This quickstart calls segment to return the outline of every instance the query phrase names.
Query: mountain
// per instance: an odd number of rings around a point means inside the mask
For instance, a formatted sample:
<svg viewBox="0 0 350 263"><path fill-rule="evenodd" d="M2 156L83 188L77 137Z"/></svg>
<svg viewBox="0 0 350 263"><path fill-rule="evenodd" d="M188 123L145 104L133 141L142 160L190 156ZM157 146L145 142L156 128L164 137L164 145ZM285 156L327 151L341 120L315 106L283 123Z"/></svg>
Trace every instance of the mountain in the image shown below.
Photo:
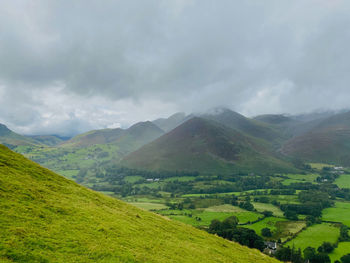
<svg viewBox="0 0 350 263"><path fill-rule="evenodd" d="M192 117L190 116L186 116L186 114L181 112L174 114L168 118L160 118L156 120L155 120L152 122L163 130L163 131L168 132L175 128L190 118Z"/></svg>
<svg viewBox="0 0 350 263"><path fill-rule="evenodd" d="M68 141L63 143L62 146L67 146L79 148L82 148L98 144L113 144L125 149L125 151L131 151L135 150L145 144L159 137L164 133L161 129L151 122L147 121L148 122L141 122L137 123L129 128L124 130L119 128L115 129L108 129L96 130L85 133L77 136Z"/></svg>
<svg viewBox="0 0 350 263"><path fill-rule="evenodd" d="M31 136L27 136L30 138L34 139L36 141L48 146L54 146L58 145L63 142L65 141L65 139L55 135L35 135Z"/></svg>
<svg viewBox="0 0 350 263"><path fill-rule="evenodd" d="M231 129L217 122L198 117L194 117L173 130L125 157L120 164L132 168L145 170L196 171L209 174L216 173L249 172L255 172L292 171L294 168L287 162L281 159L271 151L268 143L263 140L244 135L236 130Z"/></svg>
<svg viewBox="0 0 350 263"><path fill-rule="evenodd" d="M71 179L76 179L79 172L84 173L84 180L80 179L79 183L89 186L96 181L96 168L102 166L109 161L117 162L123 157L164 134L162 130L150 121L146 122L141 122L134 125L127 129L108 129L96 130L85 133L63 142L57 145L47 146L18 147L14 148L15 151L23 154L32 160L54 171Z"/></svg>
<svg viewBox="0 0 350 263"><path fill-rule="evenodd" d="M40 142L37 141L29 137L23 136L16 133L7 128L4 124L0 124L0 144L4 144L10 148L14 148L17 146L25 146L36 145L40 145Z"/></svg>
<svg viewBox="0 0 350 263"><path fill-rule="evenodd" d="M208 113L199 115L201 117L210 120L215 121L228 127L236 130L247 135L266 140L271 142L275 142L279 141L284 137L279 132L279 131L270 125L266 123L258 121L259 120L250 119L240 114L229 109L223 108L215 108Z"/></svg>
<svg viewBox="0 0 350 263"><path fill-rule="evenodd" d="M32 162L0 145L0 262L156 262L235 262L239 263L248 262L265 263L279 262L257 251L223 239L192 227L137 208L115 199L87 189L48 170Z"/></svg>
<svg viewBox="0 0 350 263"><path fill-rule="evenodd" d="M324 119L318 120L309 131L299 136L297 136L291 139L283 146L282 151L284 154L304 159L310 161L316 162L333 163L346 166L350 165L350 112L340 113Z"/></svg>

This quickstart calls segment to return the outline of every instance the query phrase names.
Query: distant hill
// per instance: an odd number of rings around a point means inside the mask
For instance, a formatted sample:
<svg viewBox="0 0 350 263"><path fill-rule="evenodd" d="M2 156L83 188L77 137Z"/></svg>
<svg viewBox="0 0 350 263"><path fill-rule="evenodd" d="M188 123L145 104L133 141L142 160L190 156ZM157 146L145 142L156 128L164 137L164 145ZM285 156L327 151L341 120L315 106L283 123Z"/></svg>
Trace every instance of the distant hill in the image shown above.
<svg viewBox="0 0 350 263"><path fill-rule="evenodd" d="M15 148L16 146L25 145L40 145L41 143L32 138L20 135L14 132L7 128L8 127L3 124L0 124L0 143L5 145L9 147L10 148Z"/></svg>
<svg viewBox="0 0 350 263"><path fill-rule="evenodd" d="M223 239L187 225L173 221L87 189L48 170L43 168L36 164L0 145L0 262L160 262L234 262L241 263L248 262L265 263L277 261L257 251Z"/></svg>
<svg viewBox="0 0 350 263"><path fill-rule="evenodd" d="M195 117L154 141L144 146L138 150L130 154L122 160L121 164L131 168L150 170L191 171L196 171L206 173L229 173L242 171L243 172L256 172L291 171L295 169L287 162L282 160L270 150L268 143L263 140L250 137L217 122L209 120L203 118Z"/></svg>
<svg viewBox="0 0 350 263"><path fill-rule="evenodd" d="M140 122L135 124L129 128L124 130L119 128L115 129L108 129L96 130L85 133L77 136L63 143L62 147L68 146L71 147L82 148L98 144L110 144L117 145L124 152L130 152L159 137L165 132L148 120L147 122Z"/></svg>
<svg viewBox="0 0 350 263"><path fill-rule="evenodd" d="M313 121L313 127L307 132L299 136L297 136L291 139L282 147L282 153L304 159L309 161L329 163L333 163L347 166L350 165L350 112L345 113L340 113L324 119L318 120L317 122Z"/></svg>
<svg viewBox="0 0 350 263"><path fill-rule="evenodd" d="M33 136L26 136L33 139L36 141L48 146L54 146L58 145L66 140L58 136L54 135L35 135Z"/></svg>
<svg viewBox="0 0 350 263"><path fill-rule="evenodd" d="M168 132L180 125L184 122L194 116L186 116L186 114L181 112L172 115L168 118L160 118L153 121L153 123L162 129L163 131Z"/></svg>
<svg viewBox="0 0 350 263"><path fill-rule="evenodd" d="M161 136L164 132L153 123L149 122L141 122L134 125L127 129L104 129L91 131L77 136L69 140L61 142L57 145L45 145L19 146L14 148L15 151L23 154L32 160L54 171L71 179L76 179L79 172L84 172L86 179L78 182L82 184L89 185L96 180L96 173L95 169L111 161L116 162L128 154L138 149L142 146ZM50 138L41 137L40 139L44 140ZM47 144L47 140L44 142Z"/></svg>

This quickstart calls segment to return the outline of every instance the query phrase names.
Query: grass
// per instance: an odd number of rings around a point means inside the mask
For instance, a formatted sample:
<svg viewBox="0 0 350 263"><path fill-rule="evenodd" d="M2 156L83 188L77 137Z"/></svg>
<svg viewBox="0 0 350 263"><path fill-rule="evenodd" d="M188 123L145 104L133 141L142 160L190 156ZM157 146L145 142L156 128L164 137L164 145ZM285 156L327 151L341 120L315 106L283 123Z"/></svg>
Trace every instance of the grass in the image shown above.
<svg viewBox="0 0 350 263"><path fill-rule="evenodd" d="M161 214L165 215L170 218L196 227L203 226L209 226L212 220L216 219L223 220L231 216L236 216L241 224L258 220L259 218L264 217L260 214L255 212L251 212L231 205L221 205L217 206L213 206L208 208L203 209L183 210L162 210L157 212ZM197 219L200 218L200 220Z"/></svg>
<svg viewBox="0 0 350 263"><path fill-rule="evenodd" d="M170 182L176 181L181 182L187 182L194 181L195 179L195 177L191 176L183 176L179 177L173 177L167 178L163 181Z"/></svg>
<svg viewBox="0 0 350 263"><path fill-rule="evenodd" d="M314 169L321 170L325 167L334 167L334 165L327 164L323 163L309 163L309 164L313 170Z"/></svg>
<svg viewBox="0 0 350 263"><path fill-rule="evenodd" d="M319 224L308 227L308 228L297 235L297 237L290 241L286 243L286 245L292 247L299 248L303 251L307 246L313 247L317 249L323 242L327 242L336 243L337 240L339 236L339 228L334 226L333 224L324 223L320 224Z"/></svg>
<svg viewBox="0 0 350 263"><path fill-rule="evenodd" d="M289 185L293 183L301 183L306 182L317 183L315 182L316 178L320 175L316 174L285 174L283 175L289 178L282 181L283 186L284 185Z"/></svg>
<svg viewBox="0 0 350 263"><path fill-rule="evenodd" d="M258 222L251 225L247 225L246 227L252 229L259 235L261 235L261 230L264 228L268 228L275 234L277 231L278 230L277 223L280 222L286 221L286 219L284 219L273 217L267 217L269 218L264 218L263 220Z"/></svg>
<svg viewBox="0 0 350 263"><path fill-rule="evenodd" d="M334 207L328 208L327 208L322 212L323 216L322 219L326 221L339 222L340 222L350 227L350 202L336 202Z"/></svg>
<svg viewBox="0 0 350 263"><path fill-rule="evenodd" d="M124 179L125 182L130 183L134 183L140 180L145 179L141 176L126 176Z"/></svg>
<svg viewBox="0 0 350 263"><path fill-rule="evenodd" d="M235 262L239 263L248 262L278 262L259 252L204 232L178 222L171 221L158 215L142 210L108 196L89 190L32 162L0 145L0 261L7 262L105 262Z"/></svg>
<svg viewBox="0 0 350 263"><path fill-rule="evenodd" d="M336 185L341 188L350 188L350 175L348 174L342 174L344 175L340 175L339 178L336 179L335 182Z"/></svg>
<svg viewBox="0 0 350 263"><path fill-rule="evenodd" d="M282 211L276 206L269 203L264 203L252 202L252 203L254 207L258 212L269 211L273 212L273 215L279 217L283 217L283 211Z"/></svg>
<svg viewBox="0 0 350 263"><path fill-rule="evenodd" d="M338 246L331 254L330 252L329 256L332 262L334 262L336 260L340 260L341 257L350 253L350 242L340 242L339 244L338 242Z"/></svg>
<svg viewBox="0 0 350 263"><path fill-rule="evenodd" d="M138 202L131 202L130 204L139 208L141 208L147 210L157 210L169 208L166 205L158 203L154 203Z"/></svg>

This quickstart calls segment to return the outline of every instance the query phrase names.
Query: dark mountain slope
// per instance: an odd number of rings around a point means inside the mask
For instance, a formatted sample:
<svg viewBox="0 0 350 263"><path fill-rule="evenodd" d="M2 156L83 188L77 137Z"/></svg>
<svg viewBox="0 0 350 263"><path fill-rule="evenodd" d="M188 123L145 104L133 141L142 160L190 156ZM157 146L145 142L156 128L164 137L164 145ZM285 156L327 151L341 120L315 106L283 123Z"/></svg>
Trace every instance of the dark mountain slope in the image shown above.
<svg viewBox="0 0 350 263"><path fill-rule="evenodd" d="M230 262L243 263L248 262L265 263L277 261L259 252L185 225L139 209L120 201L89 190L50 171L32 162L0 145L0 262L160 262Z"/></svg>
<svg viewBox="0 0 350 263"><path fill-rule="evenodd" d="M309 131L288 141L282 148L282 152L285 154L316 162L334 163L348 166L350 163L350 112L337 114L319 122Z"/></svg>
<svg viewBox="0 0 350 263"><path fill-rule="evenodd" d="M197 171L205 173L228 173L242 171L246 171L264 172L293 170L292 166L288 163L280 159L269 151L269 147L265 141L246 136L235 130L229 128L216 122L196 117L193 118L151 143L146 145L124 158L121 164L132 168L151 170L168 170Z"/></svg>
<svg viewBox="0 0 350 263"><path fill-rule="evenodd" d="M180 125L187 120L191 118L190 116L186 116L186 114L181 112L179 113L174 114L168 118L161 118L153 121L153 123L162 129L163 131L168 132Z"/></svg>
<svg viewBox="0 0 350 263"><path fill-rule="evenodd" d="M228 127L236 130L248 135L266 140L270 142L278 142L283 139L283 135L279 133L279 131L272 126L266 123L256 120L247 118L240 114L231 110L223 108L214 109L211 113L201 115L201 117L206 119L215 121Z"/></svg>

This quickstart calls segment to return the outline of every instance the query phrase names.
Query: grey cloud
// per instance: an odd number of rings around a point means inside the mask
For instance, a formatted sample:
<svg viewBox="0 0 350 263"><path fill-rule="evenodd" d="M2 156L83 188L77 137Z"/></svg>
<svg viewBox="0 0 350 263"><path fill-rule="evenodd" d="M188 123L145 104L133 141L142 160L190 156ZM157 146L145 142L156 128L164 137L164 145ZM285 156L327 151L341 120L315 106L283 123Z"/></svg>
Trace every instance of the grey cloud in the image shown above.
<svg viewBox="0 0 350 263"><path fill-rule="evenodd" d="M187 111L199 111L218 106L226 106L250 115L262 113L295 113L309 111L319 108L330 108L335 109L348 107L350 54L347 46L350 40L349 17L350 2L343 0L295 0L239 1L189 0L109 1L85 0L67 1L39 0L26 2L16 0L0 3L0 84L5 91L10 108L1 107L0 120L30 133L42 130L53 132L57 130L72 133L93 128L115 125L128 125L133 121L169 114L174 110ZM68 99L72 105L61 108L58 104L67 102L49 97L52 105L45 104L49 91L58 86L62 87L54 93ZM119 114L104 115L101 106ZM88 117L92 111L99 112L94 121ZM45 120L48 113L55 117L57 122ZM98 101L97 97L106 99L103 103ZM74 114L80 110L87 114Z"/></svg>

